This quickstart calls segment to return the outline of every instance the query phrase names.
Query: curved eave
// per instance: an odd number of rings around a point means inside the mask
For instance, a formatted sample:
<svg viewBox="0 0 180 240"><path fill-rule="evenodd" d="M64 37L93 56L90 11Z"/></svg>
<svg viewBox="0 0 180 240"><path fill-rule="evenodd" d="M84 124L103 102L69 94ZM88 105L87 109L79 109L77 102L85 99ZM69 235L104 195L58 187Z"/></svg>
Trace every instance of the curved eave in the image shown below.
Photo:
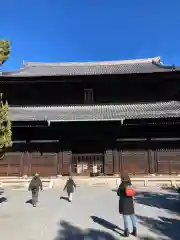
<svg viewBox="0 0 180 240"><path fill-rule="evenodd" d="M178 70L178 66L176 69L176 67L173 63L173 65L166 65L161 62L157 62L153 60L152 59L152 64L153 64L158 67L164 69L174 70Z"/></svg>

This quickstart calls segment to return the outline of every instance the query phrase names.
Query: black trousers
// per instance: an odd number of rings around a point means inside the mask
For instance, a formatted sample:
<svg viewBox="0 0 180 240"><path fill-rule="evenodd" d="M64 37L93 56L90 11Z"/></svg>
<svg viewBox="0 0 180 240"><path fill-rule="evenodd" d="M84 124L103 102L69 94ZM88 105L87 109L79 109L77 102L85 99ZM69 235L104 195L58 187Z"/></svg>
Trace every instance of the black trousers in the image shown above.
<svg viewBox="0 0 180 240"><path fill-rule="evenodd" d="M32 205L36 205L37 201L38 201L39 191L37 190L32 190Z"/></svg>

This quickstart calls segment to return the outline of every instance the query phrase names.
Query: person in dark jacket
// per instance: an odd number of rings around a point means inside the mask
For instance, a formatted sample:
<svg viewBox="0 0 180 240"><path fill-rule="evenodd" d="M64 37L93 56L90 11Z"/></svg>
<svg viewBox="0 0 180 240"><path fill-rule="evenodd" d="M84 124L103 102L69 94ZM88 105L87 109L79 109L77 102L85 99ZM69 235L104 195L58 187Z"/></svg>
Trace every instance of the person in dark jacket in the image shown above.
<svg viewBox="0 0 180 240"><path fill-rule="evenodd" d="M72 202L72 195L74 191L74 190L76 187L76 185L71 176L69 176L69 178L66 183L64 189L64 191L67 190L68 198L69 198L69 202Z"/></svg>
<svg viewBox="0 0 180 240"><path fill-rule="evenodd" d="M32 179L29 185L29 186L28 190L31 191L32 191L32 203L33 207L36 207L37 201L38 203L39 190L40 188L42 192L43 187L42 186L42 181L41 181L38 173L36 173Z"/></svg>
<svg viewBox="0 0 180 240"><path fill-rule="evenodd" d="M128 221L130 217L133 226L133 230L132 235L137 236L136 218L135 214L134 207L133 197L127 196L126 195L125 190L128 185L131 185L131 181L129 176L127 176L129 175L125 173L121 175L121 183L117 191L117 195L119 196L119 213L123 215L124 225L124 233L125 237L128 237L129 235L129 226Z"/></svg>

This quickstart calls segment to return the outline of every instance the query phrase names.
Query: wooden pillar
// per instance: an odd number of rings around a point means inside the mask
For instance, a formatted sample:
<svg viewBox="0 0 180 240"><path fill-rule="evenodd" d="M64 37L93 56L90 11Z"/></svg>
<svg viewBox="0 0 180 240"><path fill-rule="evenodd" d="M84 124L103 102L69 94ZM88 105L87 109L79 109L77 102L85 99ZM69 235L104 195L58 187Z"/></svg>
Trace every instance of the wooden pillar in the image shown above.
<svg viewBox="0 0 180 240"><path fill-rule="evenodd" d="M20 169L19 176L22 177L23 177L24 173L23 170L24 172L24 160L25 152L22 152L21 154L20 165Z"/></svg>
<svg viewBox="0 0 180 240"><path fill-rule="evenodd" d="M63 151L62 154L62 174L66 175L70 173L71 173L71 169L72 157L72 151Z"/></svg>
<svg viewBox="0 0 180 240"><path fill-rule="evenodd" d="M57 170L57 174L60 175L62 174L63 166L63 152L60 151L58 154L58 161Z"/></svg>
<svg viewBox="0 0 180 240"><path fill-rule="evenodd" d="M31 175L31 153L27 152L25 152L23 156L23 163L22 176Z"/></svg>
<svg viewBox="0 0 180 240"><path fill-rule="evenodd" d="M105 175L113 175L114 171L114 167L113 156L113 151L111 150L106 150L104 154L104 171Z"/></svg>
<svg viewBox="0 0 180 240"><path fill-rule="evenodd" d="M155 157L156 153L155 155L156 152L151 150L148 151L148 156L149 170L149 174L155 174L157 170L156 163L156 155Z"/></svg>
<svg viewBox="0 0 180 240"><path fill-rule="evenodd" d="M118 174L120 171L120 163L119 152L116 148L114 151L113 149L113 153L114 165L114 174Z"/></svg>

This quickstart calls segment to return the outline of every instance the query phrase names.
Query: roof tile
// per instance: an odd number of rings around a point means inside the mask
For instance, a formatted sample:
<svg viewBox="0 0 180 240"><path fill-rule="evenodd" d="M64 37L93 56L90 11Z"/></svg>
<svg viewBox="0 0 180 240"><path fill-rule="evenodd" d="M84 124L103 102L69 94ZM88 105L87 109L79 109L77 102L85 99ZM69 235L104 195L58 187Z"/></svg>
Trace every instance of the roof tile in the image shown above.
<svg viewBox="0 0 180 240"><path fill-rule="evenodd" d="M87 75L122 74L144 73L148 73L170 71L177 70L172 66L167 66L162 64L159 57L155 58L142 59L132 60L114 61L94 62L60 63L42 63L30 62L24 63L24 65L19 71L15 72L6 72L1 75L5 76L13 77L18 77L53 76L62 76Z"/></svg>
<svg viewBox="0 0 180 240"><path fill-rule="evenodd" d="M68 122L75 121L107 121L127 119L160 118L176 117L180 117L180 102L173 101L169 102L161 102L141 104L134 104L100 105L78 106L66 106L48 107L50 106L42 107L9 107L9 116L12 121L45 121L43 120L52 121Z"/></svg>

